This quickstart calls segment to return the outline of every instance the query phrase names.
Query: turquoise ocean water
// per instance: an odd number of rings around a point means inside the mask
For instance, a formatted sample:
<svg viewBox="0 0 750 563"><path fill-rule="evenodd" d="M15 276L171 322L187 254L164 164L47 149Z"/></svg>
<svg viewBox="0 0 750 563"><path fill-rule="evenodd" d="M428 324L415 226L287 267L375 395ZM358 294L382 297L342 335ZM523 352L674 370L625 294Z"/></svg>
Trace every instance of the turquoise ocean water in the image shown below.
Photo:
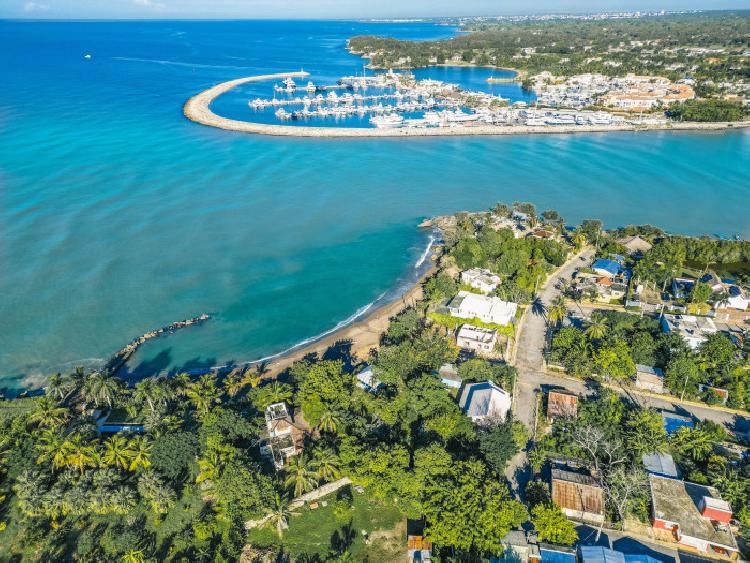
<svg viewBox="0 0 750 563"><path fill-rule="evenodd" d="M683 233L750 236L750 133L657 133L488 138L392 139L275 139L214 130L185 121L180 110L186 98L219 81L247 75L305 68L320 83L361 71L361 60L345 52L347 36L372 32L413 39L444 37L454 30L425 24L371 24L352 22L247 22L204 22L54 23L0 22L0 389L40 384L47 374L82 364L94 366L133 337L153 328L207 311L215 316L209 323L145 345L128 368L138 374L259 359L330 329L412 278L430 233L417 232L415 225L427 215L492 206L497 201L534 200L540 208L556 207L571 223L586 217L602 217L608 226L647 221ZM228 94L214 105L221 114L251 117L247 99L269 93L269 85L256 86ZM469 86L482 87L488 70L422 70L422 76L448 74ZM495 85L505 97L524 99L517 85Z"/></svg>

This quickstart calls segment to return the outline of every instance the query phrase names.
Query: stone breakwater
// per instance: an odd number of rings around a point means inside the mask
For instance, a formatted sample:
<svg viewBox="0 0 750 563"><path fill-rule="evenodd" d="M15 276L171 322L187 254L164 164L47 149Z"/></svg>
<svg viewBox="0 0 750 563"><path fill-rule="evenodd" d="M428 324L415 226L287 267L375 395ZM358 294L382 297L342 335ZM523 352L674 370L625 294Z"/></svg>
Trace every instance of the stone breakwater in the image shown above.
<svg viewBox="0 0 750 563"><path fill-rule="evenodd" d="M389 137L393 138L416 137L494 135L546 134L668 130L676 131L691 130L711 131L750 127L750 121L706 123L684 122L672 122L661 125L637 125L539 126L506 126L484 125L415 129L388 129L341 127L324 127L266 124L229 119L215 114L210 108L210 104L215 98L237 86L251 82L283 79L288 77L303 78L310 75L306 72L301 71L246 77L221 83L198 94L187 101L183 109L185 116L193 122L226 130L248 133L277 136L312 137L320 138L327 137Z"/></svg>
<svg viewBox="0 0 750 563"><path fill-rule="evenodd" d="M155 330L146 333L133 340L111 357L103 369L104 373L114 376L137 350L141 346L147 341L167 333L172 333L180 329L199 324L209 319L209 315L204 313L196 317L180 321L177 321Z"/></svg>

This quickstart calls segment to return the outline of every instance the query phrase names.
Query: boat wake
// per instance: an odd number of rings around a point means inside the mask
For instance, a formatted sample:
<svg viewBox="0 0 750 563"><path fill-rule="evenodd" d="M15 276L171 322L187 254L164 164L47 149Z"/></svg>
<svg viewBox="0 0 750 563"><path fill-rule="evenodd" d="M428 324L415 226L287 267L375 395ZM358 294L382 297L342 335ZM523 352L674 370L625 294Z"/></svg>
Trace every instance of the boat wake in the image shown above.
<svg viewBox="0 0 750 563"><path fill-rule="evenodd" d="M415 263L413 268L418 269L423 265L425 261L428 257L432 247L436 239L435 239L434 235L430 235L430 237L427 246L422 254Z"/></svg>
<svg viewBox="0 0 750 563"><path fill-rule="evenodd" d="M194 68L218 69L241 70L247 70L253 67L246 66L216 65L194 63L188 63L175 61L146 59L129 57L116 56L118 57L112 57L112 60L148 63Z"/></svg>

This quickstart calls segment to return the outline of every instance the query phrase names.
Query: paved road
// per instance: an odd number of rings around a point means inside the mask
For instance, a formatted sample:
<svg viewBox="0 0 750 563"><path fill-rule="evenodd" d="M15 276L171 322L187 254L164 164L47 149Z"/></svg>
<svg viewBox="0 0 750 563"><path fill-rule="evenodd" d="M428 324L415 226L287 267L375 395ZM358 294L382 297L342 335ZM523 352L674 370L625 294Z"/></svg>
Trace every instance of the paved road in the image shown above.
<svg viewBox="0 0 750 563"><path fill-rule="evenodd" d="M530 428L533 421L534 390L564 389L570 392L585 396L593 394L596 390L593 382L587 382L569 379L550 374L528 370L519 373L519 381L517 385L517 399L516 416ZM730 430L747 430L750 426L750 418L707 407L681 404L673 399L669 398L660 398L636 394L630 389L621 387L613 389L640 406L670 410L686 416L691 416L701 420L709 420L724 425Z"/></svg>
<svg viewBox="0 0 750 563"><path fill-rule="evenodd" d="M534 311L533 306L526 314L517 345L516 360L515 365L520 369L527 369L540 370L542 366L543 354L546 332L546 317L540 311ZM538 297L545 307L549 306L554 299L561 293L555 286L559 278L570 279L577 268L588 263L593 255L593 250L589 249L577 254L571 259L554 275L549 278L545 287L539 292Z"/></svg>

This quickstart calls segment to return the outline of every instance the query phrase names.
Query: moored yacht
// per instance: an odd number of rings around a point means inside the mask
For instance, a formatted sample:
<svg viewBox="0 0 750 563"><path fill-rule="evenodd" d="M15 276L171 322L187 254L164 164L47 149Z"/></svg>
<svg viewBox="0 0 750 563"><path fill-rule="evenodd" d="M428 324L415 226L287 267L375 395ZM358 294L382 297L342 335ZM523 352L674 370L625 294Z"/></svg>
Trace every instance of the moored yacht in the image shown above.
<svg viewBox="0 0 750 563"><path fill-rule="evenodd" d="M373 125L378 128L399 128L403 126L404 119L402 116L395 114L385 114L387 115L382 115L371 117L369 121Z"/></svg>

